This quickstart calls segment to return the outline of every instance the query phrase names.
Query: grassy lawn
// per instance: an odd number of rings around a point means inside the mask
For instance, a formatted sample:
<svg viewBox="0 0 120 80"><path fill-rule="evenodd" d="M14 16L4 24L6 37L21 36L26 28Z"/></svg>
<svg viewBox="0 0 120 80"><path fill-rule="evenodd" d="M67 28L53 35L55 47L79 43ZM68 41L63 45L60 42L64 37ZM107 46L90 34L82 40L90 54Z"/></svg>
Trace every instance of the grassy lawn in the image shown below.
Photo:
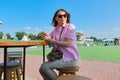
<svg viewBox="0 0 120 80"><path fill-rule="evenodd" d="M38 46L39 50L27 50L27 54L32 55L43 56L43 51L42 46ZM51 50L52 49L45 46L45 54L47 55Z"/></svg>
<svg viewBox="0 0 120 80"><path fill-rule="evenodd" d="M116 62L120 62L120 46L96 46L94 47L78 47L79 53L80 51L81 59L95 60L109 61Z"/></svg>
<svg viewBox="0 0 120 80"><path fill-rule="evenodd" d="M79 54L80 52L81 59L94 60L96 60L109 61L114 62L120 62L120 46L88 46L90 47L84 46L78 46ZM38 47L41 49L39 50L27 50L27 54L35 55L42 56L42 47ZM48 54L48 52L52 49L47 47L46 48L46 52L45 50L46 54Z"/></svg>

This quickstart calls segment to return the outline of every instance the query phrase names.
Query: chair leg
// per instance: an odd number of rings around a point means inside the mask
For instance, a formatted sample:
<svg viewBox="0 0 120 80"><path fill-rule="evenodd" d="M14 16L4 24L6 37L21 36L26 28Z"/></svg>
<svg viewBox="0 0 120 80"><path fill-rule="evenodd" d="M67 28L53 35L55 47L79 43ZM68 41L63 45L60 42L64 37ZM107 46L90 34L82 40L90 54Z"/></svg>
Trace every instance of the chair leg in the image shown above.
<svg viewBox="0 0 120 80"><path fill-rule="evenodd" d="M0 67L0 80L1 80L2 76L3 69Z"/></svg>
<svg viewBox="0 0 120 80"><path fill-rule="evenodd" d="M20 70L21 74L20 72L21 76L23 73L22 61L20 58L19 62L20 60Z"/></svg>
<svg viewBox="0 0 120 80"><path fill-rule="evenodd" d="M7 78L5 79L9 80L12 80L12 73L10 69L7 69Z"/></svg>
<svg viewBox="0 0 120 80"><path fill-rule="evenodd" d="M14 80L18 79L17 78L16 68L15 70L14 68L14 72L13 70L14 74L13 75Z"/></svg>
<svg viewBox="0 0 120 80"><path fill-rule="evenodd" d="M17 80L21 80L21 77L20 72L18 67L16 70L17 78Z"/></svg>

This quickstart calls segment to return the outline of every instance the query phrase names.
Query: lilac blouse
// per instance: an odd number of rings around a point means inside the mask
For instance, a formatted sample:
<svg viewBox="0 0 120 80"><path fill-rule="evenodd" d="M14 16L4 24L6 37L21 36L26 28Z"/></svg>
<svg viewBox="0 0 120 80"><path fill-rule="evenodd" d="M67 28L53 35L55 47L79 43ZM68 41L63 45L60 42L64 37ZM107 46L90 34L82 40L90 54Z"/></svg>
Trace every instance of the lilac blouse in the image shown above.
<svg viewBox="0 0 120 80"><path fill-rule="evenodd" d="M79 58L79 53L77 49L76 42L76 30L74 25L69 23L67 24L63 25L65 26L59 27L61 26L56 26L54 30L50 33L51 38L55 40L63 41L64 43L65 39L65 38L69 38L73 40L71 45L69 47L65 47L59 46L59 49L62 50L63 54L63 60L65 61L69 61L78 60ZM53 45L53 49L56 49L58 46L59 45Z"/></svg>

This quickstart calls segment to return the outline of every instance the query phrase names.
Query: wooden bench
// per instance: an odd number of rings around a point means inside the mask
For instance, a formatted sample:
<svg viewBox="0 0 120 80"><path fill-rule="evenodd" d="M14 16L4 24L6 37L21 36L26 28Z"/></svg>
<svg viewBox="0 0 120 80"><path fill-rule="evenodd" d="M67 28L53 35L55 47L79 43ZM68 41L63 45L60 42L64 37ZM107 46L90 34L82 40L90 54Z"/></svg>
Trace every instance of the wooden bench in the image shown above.
<svg viewBox="0 0 120 80"><path fill-rule="evenodd" d="M21 70L19 70L21 75L22 75L23 71L22 61L23 63L22 58L22 51L11 51L7 52L8 54L8 62L20 62L20 64L19 69Z"/></svg>
<svg viewBox="0 0 120 80"><path fill-rule="evenodd" d="M21 80L21 77L19 73L19 63L17 62L7 62L7 76L6 80L15 80L18 79L16 80ZM0 80L2 80L1 77L2 79L2 74L4 71L4 64L2 63L0 63ZM4 80L4 79L3 78L3 80Z"/></svg>

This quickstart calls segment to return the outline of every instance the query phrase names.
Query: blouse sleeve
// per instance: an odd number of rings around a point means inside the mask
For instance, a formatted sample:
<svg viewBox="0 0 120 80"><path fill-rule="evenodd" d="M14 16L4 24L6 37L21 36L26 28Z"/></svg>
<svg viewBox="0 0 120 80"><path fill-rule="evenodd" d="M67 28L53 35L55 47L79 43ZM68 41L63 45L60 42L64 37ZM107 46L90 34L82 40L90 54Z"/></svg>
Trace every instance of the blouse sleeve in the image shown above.
<svg viewBox="0 0 120 80"><path fill-rule="evenodd" d="M71 24L68 28L68 29L65 36L66 38L75 39L76 34L76 30L74 25Z"/></svg>
<svg viewBox="0 0 120 80"><path fill-rule="evenodd" d="M54 38L56 28L55 28L50 32L49 36L53 39L53 36Z"/></svg>
<svg viewBox="0 0 120 80"><path fill-rule="evenodd" d="M54 31L50 32L49 36L52 38L53 36L53 32Z"/></svg>

